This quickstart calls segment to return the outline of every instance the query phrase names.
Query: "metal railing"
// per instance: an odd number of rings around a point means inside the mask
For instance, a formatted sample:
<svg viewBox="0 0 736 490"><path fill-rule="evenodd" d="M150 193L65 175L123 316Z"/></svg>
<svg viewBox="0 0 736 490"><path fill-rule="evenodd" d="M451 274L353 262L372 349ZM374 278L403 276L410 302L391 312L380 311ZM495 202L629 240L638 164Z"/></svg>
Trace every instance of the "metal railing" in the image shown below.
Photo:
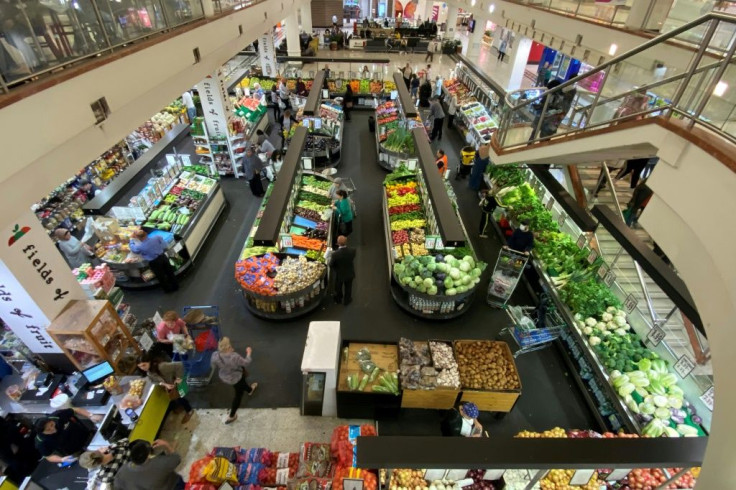
<svg viewBox="0 0 736 490"><path fill-rule="evenodd" d="M205 18L204 0L11 0L4 4L0 16L0 91L6 92L15 87L82 61L109 54L131 44ZM249 7L266 0L235 1L230 0L213 0L213 7L218 14Z"/></svg>
<svg viewBox="0 0 736 490"><path fill-rule="evenodd" d="M494 138L503 149L519 148L538 142L595 128L607 127L622 121L652 117L679 118L686 120L691 129L695 124L708 128L736 144L736 95L733 89L736 82L736 71L732 65L736 42L736 16L713 12L668 33L657 37L587 72L545 91L537 99L513 100L507 96L506 109ZM656 70L657 57L656 47L687 32L704 28L705 32L685 71L665 77ZM584 102L577 92L577 84L591 77L602 77L596 91L592 93L592 101ZM722 32L721 26L728 26L731 33L725 52L719 49L712 49L711 42L716 32ZM637 87L621 89L619 82L627 72L638 74L643 83Z"/></svg>

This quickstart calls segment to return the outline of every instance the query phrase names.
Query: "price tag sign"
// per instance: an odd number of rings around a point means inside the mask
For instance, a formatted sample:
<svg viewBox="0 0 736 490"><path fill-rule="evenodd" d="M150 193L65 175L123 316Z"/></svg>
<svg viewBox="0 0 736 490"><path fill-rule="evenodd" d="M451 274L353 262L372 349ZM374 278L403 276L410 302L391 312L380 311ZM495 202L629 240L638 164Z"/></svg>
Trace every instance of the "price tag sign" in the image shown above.
<svg viewBox="0 0 736 490"><path fill-rule="evenodd" d="M630 473L631 469L615 469L604 479L607 481L618 481L623 479L624 478Z"/></svg>
<svg viewBox="0 0 736 490"><path fill-rule="evenodd" d="M364 484L364 480L360 479L349 479L345 478L347 479L343 479L343 486L344 490L363 490Z"/></svg>
<svg viewBox="0 0 736 490"><path fill-rule="evenodd" d="M436 242L436 238L431 236L427 236L426 238L425 236L425 248L428 250L433 250L435 247Z"/></svg>
<svg viewBox="0 0 736 490"><path fill-rule="evenodd" d="M701 401L703 401L703 402L710 411L713 411L714 399L714 386L711 386L707 391L700 396Z"/></svg>
<svg viewBox="0 0 736 490"><path fill-rule="evenodd" d="M417 159L410 159L408 160L407 161L407 168L412 171L416 170L417 166Z"/></svg>
<svg viewBox="0 0 736 490"><path fill-rule="evenodd" d="M603 279L604 284L608 287L612 287L611 286L614 282L616 278L616 276L614 272L609 270L605 277Z"/></svg>
<svg viewBox="0 0 736 490"><path fill-rule="evenodd" d="M140 344L142 348L146 351L149 351L154 344L154 342L151 336L146 332L144 332L142 336L140 338Z"/></svg>
<svg viewBox="0 0 736 490"><path fill-rule="evenodd" d="M554 204L554 200L552 196L550 196L549 199L546 204L546 210L549 211L553 208Z"/></svg>
<svg viewBox="0 0 736 490"><path fill-rule="evenodd" d="M588 484L596 470L577 470L575 472L570 480L569 485L574 485L583 486Z"/></svg>
<svg viewBox="0 0 736 490"><path fill-rule="evenodd" d="M567 216L564 212L562 213L561 213L557 220L558 224L559 227L562 228L566 221L567 217Z"/></svg>
<svg viewBox="0 0 736 490"><path fill-rule="evenodd" d="M498 480L504 476L505 470L486 470L484 476L483 475L483 480L489 481L493 481Z"/></svg>
<svg viewBox="0 0 736 490"><path fill-rule="evenodd" d="M435 250L442 250L445 248L441 238L437 237L436 239L435 246Z"/></svg>
<svg viewBox="0 0 736 490"><path fill-rule="evenodd" d="M683 379L690 375L695 367L695 363L686 355L688 354L683 354L673 366L676 373Z"/></svg>
<svg viewBox="0 0 736 490"><path fill-rule="evenodd" d="M590 264L594 263L597 258L598 258L598 254L596 250L592 249L591 250L588 255L587 260L588 263Z"/></svg>
<svg viewBox="0 0 736 490"><path fill-rule="evenodd" d="M293 243L291 235L286 234L282 234L280 237L281 244L282 248L289 248L293 247Z"/></svg>
<svg viewBox="0 0 736 490"><path fill-rule="evenodd" d="M666 334L664 330L658 326L654 326L647 335L647 338L651 343L655 347L659 345L664 338L665 338Z"/></svg>
<svg viewBox="0 0 736 490"><path fill-rule="evenodd" d="M583 249L586 245L587 241L585 234L581 233L578 238L576 242L576 244L579 249Z"/></svg>
<svg viewBox="0 0 736 490"><path fill-rule="evenodd" d="M629 294L626 298L624 302L624 307L627 313L630 313L636 308L638 301L632 294Z"/></svg>
<svg viewBox="0 0 736 490"><path fill-rule="evenodd" d="M475 481L471 478L466 478L456 482L456 485L462 488L473 485Z"/></svg>
<svg viewBox="0 0 736 490"><path fill-rule="evenodd" d="M468 470L466 469L452 469L447 471L446 479L451 480L458 481L464 479L466 474Z"/></svg>
<svg viewBox="0 0 736 490"><path fill-rule="evenodd" d="M609 269L608 268L605 264L601 264L597 271L597 275L600 279L604 279L607 274Z"/></svg>

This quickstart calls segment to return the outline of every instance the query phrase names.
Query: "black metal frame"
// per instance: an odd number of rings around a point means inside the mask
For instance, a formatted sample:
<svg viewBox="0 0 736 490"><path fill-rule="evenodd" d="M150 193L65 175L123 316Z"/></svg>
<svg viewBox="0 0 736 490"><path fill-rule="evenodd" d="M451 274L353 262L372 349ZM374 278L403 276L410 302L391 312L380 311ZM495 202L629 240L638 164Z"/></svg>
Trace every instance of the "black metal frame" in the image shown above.
<svg viewBox="0 0 736 490"><path fill-rule="evenodd" d="M308 96L303 110L304 116L314 116L319 114L319 110L322 98L321 92L323 88L326 77L326 74L324 70L318 70L316 73Z"/></svg>
<svg viewBox="0 0 736 490"><path fill-rule="evenodd" d="M320 57L294 56L277 56L277 60L279 63L284 62L296 61L306 63L326 62L339 63L357 63L359 64L364 63L387 64L391 63L391 60L387 59L359 58L342 58Z"/></svg>
<svg viewBox="0 0 736 490"><path fill-rule="evenodd" d="M255 246L275 246L278 240L285 213L289 203L289 199L294 183L295 175L299 167L308 132L306 127L298 126L291 140L277 179L253 240Z"/></svg>
<svg viewBox="0 0 736 490"><path fill-rule="evenodd" d="M401 106L401 110L406 118L415 118L418 114L418 113L408 89L406 87L403 76L400 72L395 72L393 75L393 80L396 85L399 97L399 101Z"/></svg>
<svg viewBox="0 0 736 490"><path fill-rule="evenodd" d="M634 233L614 211L602 205L595 205L592 209L592 213L616 240L668 296L673 302L703 335L707 337L702 321L694 301L682 279Z"/></svg>
<svg viewBox="0 0 736 490"><path fill-rule="evenodd" d="M414 128L412 132L421 170L424 176L428 192L443 244L448 247L465 247L466 237L446 190L443 177L441 177L437 169L436 160L426 135L426 131L422 128Z"/></svg>

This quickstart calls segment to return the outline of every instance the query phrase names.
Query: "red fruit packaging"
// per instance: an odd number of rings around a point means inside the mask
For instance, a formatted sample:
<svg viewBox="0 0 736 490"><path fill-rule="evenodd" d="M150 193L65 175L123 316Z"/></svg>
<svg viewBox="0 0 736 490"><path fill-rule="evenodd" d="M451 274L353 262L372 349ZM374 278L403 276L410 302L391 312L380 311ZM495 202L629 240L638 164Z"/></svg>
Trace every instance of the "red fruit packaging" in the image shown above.
<svg viewBox="0 0 736 490"><path fill-rule="evenodd" d="M360 425L349 425L338 426L333 432L331 443L332 456L338 461L338 465L345 466L356 466L357 455L355 450L357 437L362 436L376 436L377 434L374 426L368 424Z"/></svg>
<svg viewBox="0 0 736 490"><path fill-rule="evenodd" d="M305 442L301 446L299 456L299 468L297 474L300 478L306 477L331 478L333 474L334 470L331 458L330 446L326 444Z"/></svg>
<svg viewBox="0 0 736 490"><path fill-rule="evenodd" d="M372 471L359 469L358 468L343 466L339 466L336 470L332 485L332 490L344 490L343 479L356 479L363 480L363 490L377 490L378 482L376 474Z"/></svg>
<svg viewBox="0 0 736 490"><path fill-rule="evenodd" d="M207 483L205 476L205 469L210 461L211 461L215 458L209 455L196 461L191 465L189 475L188 482L192 484L199 483Z"/></svg>
<svg viewBox="0 0 736 490"><path fill-rule="evenodd" d="M287 488L290 490L330 490L332 487L332 480L329 478L307 477L305 478L300 478L292 481Z"/></svg>

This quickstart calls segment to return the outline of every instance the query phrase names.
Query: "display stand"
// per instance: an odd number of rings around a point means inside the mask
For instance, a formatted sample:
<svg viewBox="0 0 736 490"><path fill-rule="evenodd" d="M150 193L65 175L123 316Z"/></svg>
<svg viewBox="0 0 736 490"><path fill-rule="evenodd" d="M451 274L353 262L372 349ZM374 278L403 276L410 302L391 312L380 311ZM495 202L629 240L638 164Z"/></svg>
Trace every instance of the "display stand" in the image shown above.
<svg viewBox="0 0 736 490"><path fill-rule="evenodd" d="M518 283L523 274L528 258L528 254L504 247L500 251L488 288L487 303L492 306L500 308L504 308L511 296L515 290Z"/></svg>
<svg viewBox="0 0 736 490"><path fill-rule="evenodd" d="M276 182L270 185L235 267L236 276L242 288L245 305L252 314L261 318L272 320L290 319L309 313L318 307L327 290L327 268L324 264L324 252L332 241L332 212L324 212L329 210L327 192L329 179L305 168L311 165L311 160L300 155L307 139L307 128L298 126ZM290 283L299 285L298 289L293 289L289 292L279 292L274 285L279 278L279 269L285 261L293 261L297 259L304 261L298 270L293 271ZM308 274L309 279L302 279L302 274Z"/></svg>
<svg viewBox="0 0 736 490"><path fill-rule="evenodd" d="M135 361L140 353L138 345L120 319L111 303L105 300L79 300L71 303L47 328L48 332L78 370L82 371L103 361L108 361L117 373L126 374L135 367ZM127 356L128 360L122 363Z"/></svg>
<svg viewBox="0 0 736 490"><path fill-rule="evenodd" d="M337 416L336 392L337 380L337 369L340 357L340 347L341 341L340 322L310 322L301 365L303 379L302 396L300 414L308 416Z"/></svg>

